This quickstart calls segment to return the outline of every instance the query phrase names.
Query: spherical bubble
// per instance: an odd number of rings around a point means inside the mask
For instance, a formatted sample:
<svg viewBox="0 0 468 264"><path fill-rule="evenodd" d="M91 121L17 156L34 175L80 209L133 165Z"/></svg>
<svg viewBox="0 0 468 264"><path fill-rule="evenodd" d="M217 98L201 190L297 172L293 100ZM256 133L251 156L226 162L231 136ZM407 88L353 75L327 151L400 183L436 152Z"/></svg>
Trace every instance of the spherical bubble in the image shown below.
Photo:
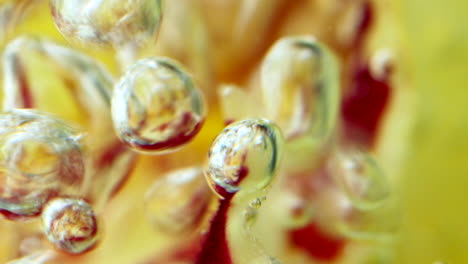
<svg viewBox="0 0 468 264"><path fill-rule="evenodd" d="M335 153L331 160L330 165L332 173L334 177L339 185L356 208L364 210L371 210L382 205L382 203L389 197L389 184L384 174L374 159L369 155L363 152L356 150L343 150Z"/></svg>
<svg viewBox="0 0 468 264"><path fill-rule="evenodd" d="M162 0L50 0L50 5L55 24L61 33L68 39L77 42L83 42L105 43L112 44L118 46L129 43L139 44L155 38L162 16Z"/></svg>
<svg viewBox="0 0 468 264"><path fill-rule="evenodd" d="M205 118L204 104L201 92L196 88L187 73L175 62L165 58L148 58L138 62L127 71L115 88L112 100L112 115L115 129L122 140L135 150L148 153L156 153L172 151L181 147L187 143L198 133Z"/></svg>
<svg viewBox="0 0 468 264"><path fill-rule="evenodd" d="M42 225L49 241L62 250L74 254L79 254L91 249L96 243L98 239L98 226L97 219L93 210L89 204L83 200L71 198L57 198L52 200L47 204L42 213Z"/></svg>
<svg viewBox="0 0 468 264"><path fill-rule="evenodd" d="M278 127L269 121L261 119L249 119L234 123L224 129L212 144L209 153L209 159L206 173L207 181L215 192L220 196L225 198L241 190L248 192L255 192L264 189L271 181L279 164L282 144L282 136Z"/></svg>
<svg viewBox="0 0 468 264"><path fill-rule="evenodd" d="M205 216L209 207L211 199L213 195L205 181L202 168L195 167L193 168L180 169L169 173L161 178L156 180L145 196L145 202L146 212L152 224L161 231L173 233L180 233L195 230Z"/></svg>
<svg viewBox="0 0 468 264"><path fill-rule="evenodd" d="M261 65L261 91L267 117L277 123L284 132L287 139L296 138L303 135L309 135L321 141L326 141L334 129L337 118L340 98L339 71L337 62L331 51L324 45L318 42L312 37L288 37L278 40L269 51Z"/></svg>
<svg viewBox="0 0 468 264"><path fill-rule="evenodd" d="M72 194L78 192L83 180L84 168L79 140L79 135L76 131L57 119L32 110L13 110L0 116L0 209L8 213L10 217L17 216L32 216L38 214L46 201L59 194Z"/></svg>

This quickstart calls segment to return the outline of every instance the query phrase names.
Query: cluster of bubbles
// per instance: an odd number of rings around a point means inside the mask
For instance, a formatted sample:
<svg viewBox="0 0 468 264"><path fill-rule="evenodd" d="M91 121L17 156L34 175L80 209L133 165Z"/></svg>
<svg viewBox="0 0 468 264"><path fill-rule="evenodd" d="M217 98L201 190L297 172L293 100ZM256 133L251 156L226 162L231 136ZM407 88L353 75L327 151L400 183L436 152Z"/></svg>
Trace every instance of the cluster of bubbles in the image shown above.
<svg viewBox="0 0 468 264"><path fill-rule="evenodd" d="M117 80L93 59L76 51L45 40L24 37L13 41L6 49L3 57L4 69L4 113L0 115L0 211L12 219L41 216L43 233L56 248L72 254L80 254L95 247L99 239L98 213L103 204L124 181L133 164L136 153L163 154L181 149L198 134L206 117L205 99L189 73L176 60L160 57L150 57L133 62ZM306 218L298 221L292 207L284 217L286 222L306 224L316 220L337 222L349 237L358 233L345 220L362 212L368 213L383 207L389 196L388 183L376 162L364 151L342 146L338 138L340 90L340 71L334 55L325 45L308 36L282 38L273 45L260 65L260 85L261 107L255 107L248 93L236 86L223 86L220 95L226 121L234 121L219 134L210 147L206 165L172 171L156 180L145 196L145 205L148 218L157 229L174 234L195 230L206 217L214 193L225 201L235 201L242 218L241 222L250 242L258 251L256 257L266 263L280 263L271 257L251 231L260 207L271 189L276 175L282 192L291 192L312 208ZM56 27L70 42L108 44L118 48L136 46L155 39L162 17L162 0L107 0L101 1L51 0L50 5ZM89 113L88 135L68 125L59 118L36 110L18 110L24 108L48 109L41 103L40 90L32 85L32 70L28 70L23 52L35 52L59 68L65 69L67 78L74 80L70 94ZM319 190L311 189L315 194L303 196L284 182L296 181L305 187L319 177L293 178L299 170L313 175L322 170L332 182ZM346 202L328 215L322 208L341 199ZM298 146L303 151L295 155Z"/></svg>
<svg viewBox="0 0 468 264"><path fill-rule="evenodd" d="M81 153L80 134L63 122L55 118L33 110L19 109L4 113L0 117L0 153L1 179L2 187L0 193L0 208L5 211L11 216L15 215L21 217L33 216L39 213L46 202L52 197L60 195L72 195L78 193L84 177L84 164Z"/></svg>
<svg viewBox="0 0 468 264"><path fill-rule="evenodd" d="M102 65L93 59L73 49L39 38L24 36L14 40L7 45L2 58L3 64L4 114L0 115L1 165L1 178L0 211L10 219L33 218L41 214L45 236L59 249L74 254L80 254L93 248L98 240L98 223L93 207L99 209L125 179L130 172L135 156L133 152L164 153L179 149L190 141L199 131L205 118L204 98L190 76L179 63L170 59L153 57L138 61L124 73L118 82ZM113 1L50 1L51 12L57 27L64 36L73 43L107 44L117 48L138 47L155 39L162 16L162 4L161 0L141 1ZM174 231L181 231L196 225L210 204L211 192L205 183L202 170L194 168L169 176L159 185L155 184L147 199L150 208L156 211L154 223L163 227L172 226L176 222L181 222ZM60 101L54 102L42 96L49 90L34 82L36 72L45 72L67 89L67 93L58 92L57 98L72 98L79 108L88 112L88 121L74 120L85 126L90 135L71 127L57 117L47 114L49 111L61 113L62 117L70 119L73 115L57 109L63 107ZM108 135L111 128L116 130L116 135ZM187 210L192 210L189 218L184 216ZM20 110L20 108L33 108L41 110ZM32 256L19 261L23 262L36 257ZM191 199L181 200L185 195Z"/></svg>
<svg viewBox="0 0 468 264"><path fill-rule="evenodd" d="M282 165L278 173L278 187L272 189L273 202L284 210L275 210L274 214L287 230L302 228L312 224L317 225L332 237L343 237L347 239L382 241L388 242L393 228L394 208L389 199L390 193L388 181L378 164L368 152L347 142L342 143L337 125L339 118L340 90L339 82L340 72L335 56L326 46L310 36L284 37L275 43L266 55L260 66L260 94L263 101L263 109L248 104L240 109L233 106L252 102L248 99L252 94L236 86L230 85L222 86L219 94L226 122L261 116L265 116L277 124L279 128L269 129L260 128L259 123L266 122L249 119L237 122L227 127L214 142L210 150L207 171L208 182L214 191L222 197L236 193L255 193L244 206L243 214L245 218L243 226L249 234L257 217L257 209L265 199L264 187L268 185L275 174L271 169L276 167L276 158L284 151ZM265 263L272 263L276 261L260 244L257 238L250 236L251 246L257 248L256 254L268 259ZM269 131L283 131L285 138L284 143L273 143L275 133ZM379 226L383 222L387 222L389 226ZM255 172L250 175L252 168Z"/></svg>

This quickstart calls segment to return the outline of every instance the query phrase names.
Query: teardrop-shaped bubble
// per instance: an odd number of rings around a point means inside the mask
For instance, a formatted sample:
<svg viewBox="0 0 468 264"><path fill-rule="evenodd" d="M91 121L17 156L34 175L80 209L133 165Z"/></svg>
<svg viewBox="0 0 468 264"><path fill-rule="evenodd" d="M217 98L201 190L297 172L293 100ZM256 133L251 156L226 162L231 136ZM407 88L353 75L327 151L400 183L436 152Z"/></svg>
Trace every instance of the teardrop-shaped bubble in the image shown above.
<svg viewBox="0 0 468 264"><path fill-rule="evenodd" d="M81 199L69 198L57 198L50 201L46 206L41 214L43 230L47 236L48 240L58 248L72 254L80 254L93 248L98 240L98 225L97 218L91 206L85 201Z"/></svg>
<svg viewBox="0 0 468 264"><path fill-rule="evenodd" d="M110 105L111 93L114 83L113 77L106 68L93 58L77 51L45 39L27 36L21 36L10 42L6 47L2 57L3 69L3 87L4 91L3 110L7 111L17 108L33 108L56 114L65 120L69 120L80 125L87 132L86 143L86 169L85 195L99 209L98 203L104 201L121 185L133 165L134 154L125 147L114 133L110 113Z"/></svg>
<svg viewBox="0 0 468 264"><path fill-rule="evenodd" d="M340 98L339 75L338 63L334 55L325 45L318 42L313 37L301 36L299 37L288 37L278 40L269 51L261 65L261 91L267 117L278 124L284 132L286 138L290 139L308 135L322 142L326 141L333 132L337 118Z"/></svg>
<svg viewBox="0 0 468 264"><path fill-rule="evenodd" d="M115 87L112 99L112 116L116 132L123 141L135 150L147 153L158 153L176 150L188 143L199 132L205 117L204 101L201 92L194 84L190 76L175 62L166 58L159 58L155 57L141 60L128 70Z"/></svg>
<svg viewBox="0 0 468 264"><path fill-rule="evenodd" d="M368 154L358 150L342 150L334 153L329 165L331 167L331 171L338 184L346 194L355 207L362 210L371 210L382 205L383 202L389 197L390 191L390 186L382 170L374 159Z"/></svg>
<svg viewBox="0 0 468 264"><path fill-rule="evenodd" d="M259 191L267 187L272 180L278 167L280 159L283 140L281 132L277 126L268 120L260 119L248 119L231 124L222 131L213 142L209 151L209 158L206 173L207 180L211 188L221 197L226 198L241 190L247 193L251 193Z"/></svg>
<svg viewBox="0 0 468 264"><path fill-rule="evenodd" d="M131 43L138 45L146 42L155 39L162 17L162 0L50 0L50 5L55 24L64 37L74 42L84 43L88 42L97 43L104 43L119 46L124 44Z"/></svg>
<svg viewBox="0 0 468 264"><path fill-rule="evenodd" d="M175 233L189 232L195 230L201 223L205 217L210 205L213 195L205 180L202 168L197 167L175 170L155 181L146 194L145 199L146 212L151 223L159 230L164 232Z"/></svg>
<svg viewBox="0 0 468 264"><path fill-rule="evenodd" d="M0 209L10 218L18 217L33 216L39 213L46 202L51 198L60 194L76 194L82 186L84 171L84 164L81 152L81 145L79 141L81 136L78 132L61 121L52 117L33 110L13 110L0 116Z"/></svg>

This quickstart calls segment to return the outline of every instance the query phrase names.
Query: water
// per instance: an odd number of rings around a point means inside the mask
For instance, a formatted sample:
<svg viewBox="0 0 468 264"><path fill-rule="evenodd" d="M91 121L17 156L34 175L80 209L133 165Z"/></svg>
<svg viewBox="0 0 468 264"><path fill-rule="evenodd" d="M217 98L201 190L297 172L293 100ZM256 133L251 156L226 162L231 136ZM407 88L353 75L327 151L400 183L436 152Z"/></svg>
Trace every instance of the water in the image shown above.
<svg viewBox="0 0 468 264"><path fill-rule="evenodd" d="M98 225L95 213L89 204L83 200L71 198L57 198L50 201L46 206L41 214L43 229L49 241L62 250L72 254L79 254L91 249L96 243L98 239Z"/></svg>
<svg viewBox="0 0 468 264"><path fill-rule="evenodd" d="M137 151L152 154L163 153L179 149L193 139L200 129L205 119L205 109L203 97L200 91L195 85L191 78L178 63L169 59L153 57L139 61L127 71L115 88L112 100L112 113L115 129L119 136L128 146Z"/></svg>
<svg viewBox="0 0 468 264"><path fill-rule="evenodd" d="M207 169L207 180L213 190L222 197L231 195L241 190L245 193L261 191L270 183L275 173L279 163L282 143L282 136L278 127L269 121L262 119L248 119L231 124L225 128L218 136L212 144L209 153L209 159Z"/></svg>
<svg viewBox="0 0 468 264"><path fill-rule="evenodd" d="M329 165L333 176L338 185L344 192L356 208L363 210L371 210L382 205L390 195L390 186L382 170L374 159L368 154L357 149L349 150L338 150L332 157Z"/></svg>
<svg viewBox="0 0 468 264"><path fill-rule="evenodd" d="M80 191L84 176L84 162L82 157L80 140L81 134L61 121L53 117L34 110L14 110L0 115L0 181L2 187L0 191L0 208L11 214L19 216L34 216L40 212L45 202L52 197L59 194L75 194Z"/></svg>
<svg viewBox="0 0 468 264"><path fill-rule="evenodd" d="M338 64L332 52L325 46L312 37L306 36L286 37L279 40L271 47L261 65L261 87L262 97L267 117L279 125L288 140L304 136L308 136L323 142L327 140L333 132L338 114L340 92L339 81L340 77Z"/></svg>
<svg viewBox="0 0 468 264"><path fill-rule="evenodd" d="M110 44L116 46L122 46L132 42L136 45L155 39L162 17L162 0L55 0L51 0L50 5L51 11L55 24L62 35L72 42L85 43L99 43Z"/></svg>

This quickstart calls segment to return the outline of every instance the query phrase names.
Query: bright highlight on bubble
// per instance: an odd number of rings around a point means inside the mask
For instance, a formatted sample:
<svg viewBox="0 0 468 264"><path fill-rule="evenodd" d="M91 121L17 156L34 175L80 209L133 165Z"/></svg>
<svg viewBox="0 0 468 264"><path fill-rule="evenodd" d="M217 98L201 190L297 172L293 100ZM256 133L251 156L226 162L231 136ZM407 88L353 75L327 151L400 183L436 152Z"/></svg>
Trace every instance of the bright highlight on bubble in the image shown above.
<svg viewBox="0 0 468 264"><path fill-rule="evenodd" d="M207 180L212 189L220 196L224 198L241 190L245 193L257 192L268 186L274 176L280 160L281 148L283 143L282 135L278 127L269 121L262 119L247 119L230 125L221 132L212 144L209 153L209 159L206 174Z"/></svg>
<svg viewBox="0 0 468 264"><path fill-rule="evenodd" d="M155 39L162 16L162 0L50 0L50 6L52 15L55 23L60 32L68 39L73 42L86 43L97 43L110 44L114 46L121 46L131 43L137 45Z"/></svg>
<svg viewBox="0 0 468 264"><path fill-rule="evenodd" d="M213 196L211 191L205 180L202 168L194 167L173 171L156 180L145 196L145 206L148 217L152 224L159 230L164 232L175 233L189 232L195 230L201 223L206 214Z"/></svg>
<svg viewBox="0 0 468 264"><path fill-rule="evenodd" d="M340 95L339 78L339 70L337 62L331 51L312 37L305 36L301 37L288 37L278 40L269 51L261 65L261 91L267 117L278 124L284 132L286 138L290 139L305 135L311 136L322 142L332 134L337 119Z"/></svg>
<svg viewBox="0 0 468 264"><path fill-rule="evenodd" d="M203 98L200 90L196 87L191 78L176 62L165 58L149 58L139 61L127 71L115 88L112 100L112 116L115 129L121 140L135 150L147 153L158 153L176 150L188 143L199 132L205 117L205 110Z"/></svg>
<svg viewBox="0 0 468 264"><path fill-rule="evenodd" d="M79 191L83 180L84 170L84 165L81 152L80 135L73 129L61 121L33 110L13 110L0 116L0 186L0 208L13 216L32 216L40 213L43 206L50 198L60 194L73 194Z"/></svg>
<svg viewBox="0 0 468 264"><path fill-rule="evenodd" d="M69 253L76 254L82 253L92 248L96 243L98 239L98 226L97 219L93 210L89 204L83 200L71 198L57 198L50 201L46 206L41 216L44 231L49 241L59 248Z"/></svg>

